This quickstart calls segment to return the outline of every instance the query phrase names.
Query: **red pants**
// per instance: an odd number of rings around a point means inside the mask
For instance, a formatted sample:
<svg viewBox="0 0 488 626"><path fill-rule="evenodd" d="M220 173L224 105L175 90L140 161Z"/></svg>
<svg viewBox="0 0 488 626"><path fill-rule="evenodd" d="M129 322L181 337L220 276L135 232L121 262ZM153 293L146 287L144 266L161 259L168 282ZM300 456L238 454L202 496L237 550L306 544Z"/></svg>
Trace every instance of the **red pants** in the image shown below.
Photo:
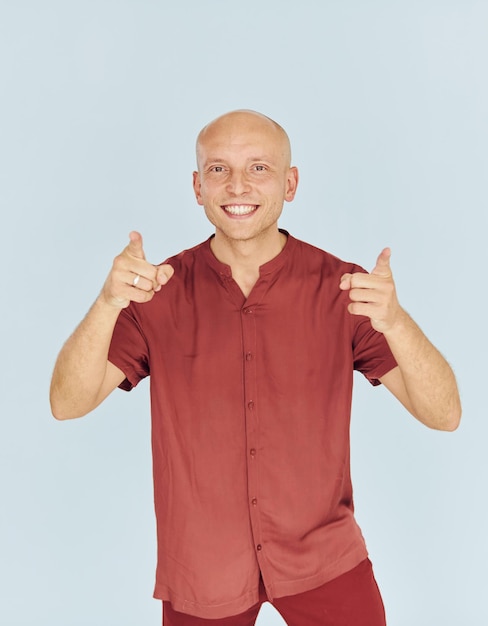
<svg viewBox="0 0 488 626"><path fill-rule="evenodd" d="M313 590L295 595L274 599L273 605L282 616L288 626L386 626L384 607L373 573L371 562L367 559L352 570ZM163 626L254 626L261 605L267 600L263 586L260 590L260 599L258 603L243 613L222 619L207 619L190 616L174 611L169 602L163 601Z"/></svg>

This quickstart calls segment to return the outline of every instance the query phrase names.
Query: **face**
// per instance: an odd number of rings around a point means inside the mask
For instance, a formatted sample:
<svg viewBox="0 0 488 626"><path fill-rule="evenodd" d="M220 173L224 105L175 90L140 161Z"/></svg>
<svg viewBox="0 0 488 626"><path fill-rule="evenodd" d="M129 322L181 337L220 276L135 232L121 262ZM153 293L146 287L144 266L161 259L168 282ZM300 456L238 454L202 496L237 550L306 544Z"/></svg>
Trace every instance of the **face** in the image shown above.
<svg viewBox="0 0 488 626"><path fill-rule="evenodd" d="M216 240L239 241L259 240L263 241L279 236L277 222L282 210L284 201L291 201L294 197L298 181L298 173L295 167L290 167L290 151L288 139L284 131L267 118L253 112L234 112L218 119L205 128L200 135L197 147L198 172L194 172L193 183L197 202L204 207L207 217L216 228Z"/></svg>

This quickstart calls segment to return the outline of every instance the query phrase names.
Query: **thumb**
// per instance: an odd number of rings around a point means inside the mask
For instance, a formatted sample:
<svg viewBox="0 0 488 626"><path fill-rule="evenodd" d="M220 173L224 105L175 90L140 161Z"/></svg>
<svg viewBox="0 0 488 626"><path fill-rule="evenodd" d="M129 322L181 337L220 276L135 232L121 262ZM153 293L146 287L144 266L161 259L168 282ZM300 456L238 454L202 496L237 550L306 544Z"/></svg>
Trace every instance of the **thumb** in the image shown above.
<svg viewBox="0 0 488 626"><path fill-rule="evenodd" d="M384 248L378 257L374 268L371 273L371 274L384 277L390 277L392 274L390 264L391 251L390 248Z"/></svg>
<svg viewBox="0 0 488 626"><path fill-rule="evenodd" d="M174 273L174 268L168 264L164 264L157 267L157 281L159 285L164 285L170 280Z"/></svg>
<svg viewBox="0 0 488 626"><path fill-rule="evenodd" d="M343 291L351 289L352 285L351 281L352 279L352 274L350 273L346 273L341 277L339 287Z"/></svg>
<svg viewBox="0 0 488 626"><path fill-rule="evenodd" d="M143 248L143 242L142 237L140 233L136 231L132 231L129 235L129 244L127 249L129 254L137 258L145 260L145 256Z"/></svg>

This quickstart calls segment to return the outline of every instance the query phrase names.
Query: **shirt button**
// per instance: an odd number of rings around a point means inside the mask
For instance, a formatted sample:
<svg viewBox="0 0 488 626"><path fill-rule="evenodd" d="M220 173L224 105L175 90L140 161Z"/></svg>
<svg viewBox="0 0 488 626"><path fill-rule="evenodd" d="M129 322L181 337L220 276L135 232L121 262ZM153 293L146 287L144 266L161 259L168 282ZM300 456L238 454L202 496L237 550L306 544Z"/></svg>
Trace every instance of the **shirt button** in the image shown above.
<svg viewBox="0 0 488 626"><path fill-rule="evenodd" d="M261 551L262 549L262 545L260 544L259 543L256 547L257 551Z"/></svg>
<svg viewBox="0 0 488 626"><path fill-rule="evenodd" d="M251 457L255 457L256 453L256 449L252 448L251 450L250 448L250 453Z"/></svg>
<svg viewBox="0 0 488 626"><path fill-rule="evenodd" d="M248 406L247 404L249 410L253 410L255 405L253 401L248 402Z"/></svg>
<svg viewBox="0 0 488 626"><path fill-rule="evenodd" d="M252 314L253 312L254 311L250 308L247 307L243 309L243 312L246 314Z"/></svg>
<svg viewBox="0 0 488 626"><path fill-rule="evenodd" d="M254 506L258 505L257 504L257 498L253 498L251 501L251 504Z"/></svg>
<svg viewBox="0 0 488 626"><path fill-rule="evenodd" d="M247 361L251 361L253 357L253 356L251 352L247 352L245 357Z"/></svg>

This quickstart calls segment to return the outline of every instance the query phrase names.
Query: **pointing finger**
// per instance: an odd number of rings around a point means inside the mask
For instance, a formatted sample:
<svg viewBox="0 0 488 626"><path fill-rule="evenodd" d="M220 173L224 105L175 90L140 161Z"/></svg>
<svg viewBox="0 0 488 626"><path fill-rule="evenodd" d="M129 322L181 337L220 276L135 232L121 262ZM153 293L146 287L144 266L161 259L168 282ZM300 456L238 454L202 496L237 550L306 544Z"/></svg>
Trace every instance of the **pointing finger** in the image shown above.
<svg viewBox="0 0 488 626"><path fill-rule="evenodd" d="M145 259L145 256L143 248L143 242L141 234L136 231L132 231L129 235L129 240L130 238L129 244L127 249L130 255L141 259Z"/></svg>
<svg viewBox="0 0 488 626"><path fill-rule="evenodd" d="M371 273L372 274L383 277L390 277L392 274L390 266L390 262L391 252L390 248L384 248L378 257L374 268Z"/></svg>

